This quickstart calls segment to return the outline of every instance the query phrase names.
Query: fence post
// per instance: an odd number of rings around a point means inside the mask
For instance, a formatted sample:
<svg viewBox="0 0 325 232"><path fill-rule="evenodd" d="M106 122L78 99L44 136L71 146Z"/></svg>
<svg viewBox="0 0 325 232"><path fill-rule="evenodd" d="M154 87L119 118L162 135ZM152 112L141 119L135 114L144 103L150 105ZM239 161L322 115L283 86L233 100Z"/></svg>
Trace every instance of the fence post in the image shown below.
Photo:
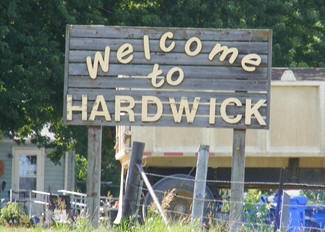
<svg viewBox="0 0 325 232"><path fill-rule="evenodd" d="M276 210L276 219L274 228L274 232L278 230L280 227L281 209L281 205L283 192L283 188L284 176L285 172L284 168L281 168L280 171L280 183L278 193L277 205Z"/></svg>
<svg viewBox="0 0 325 232"><path fill-rule="evenodd" d="M243 208L244 179L245 171L245 143L246 129L233 129L233 148L232 157L231 180L231 191L230 214L230 231L235 232L239 231L239 227L241 226L241 220Z"/></svg>
<svg viewBox="0 0 325 232"><path fill-rule="evenodd" d="M284 191L282 199L282 210L280 222L280 230L281 232L285 232L288 231L289 227L288 226L289 216L289 212L290 196L286 193Z"/></svg>
<svg viewBox="0 0 325 232"><path fill-rule="evenodd" d="M138 190L140 183L140 176L136 166L138 164L142 165L142 160L144 149L145 144L140 142L133 142L132 148L132 152L129 165L128 170L126 181L126 188L122 206L122 217L129 217L135 215L137 211L137 198Z"/></svg>
<svg viewBox="0 0 325 232"><path fill-rule="evenodd" d="M29 218L31 218L32 210L32 191L29 191Z"/></svg>
<svg viewBox="0 0 325 232"><path fill-rule="evenodd" d="M207 174L208 166L209 150L209 146L205 145L200 145L197 162L194 189L193 203L192 214L191 222L193 222L198 219L199 219L199 228L202 228L203 216L205 199L206 183Z"/></svg>
<svg viewBox="0 0 325 232"><path fill-rule="evenodd" d="M102 127L98 126L89 126L88 131L88 155L87 162L88 160L87 167L88 172L87 175L87 202L88 212L90 217L90 221L95 228L99 227L98 226L99 215L100 205L100 194L101 172L101 156L102 134Z"/></svg>

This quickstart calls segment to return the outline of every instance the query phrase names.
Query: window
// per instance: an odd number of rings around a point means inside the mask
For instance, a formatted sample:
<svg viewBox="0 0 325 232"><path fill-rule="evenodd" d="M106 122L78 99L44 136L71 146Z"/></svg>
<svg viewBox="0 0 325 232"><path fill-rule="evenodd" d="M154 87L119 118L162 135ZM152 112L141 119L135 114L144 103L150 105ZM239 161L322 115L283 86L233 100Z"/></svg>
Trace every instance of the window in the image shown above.
<svg viewBox="0 0 325 232"><path fill-rule="evenodd" d="M15 190L36 190L43 191L44 185L44 170L45 150L42 148L33 147L33 146L27 147L18 146L13 148L13 152L12 175L12 180L13 186L11 187Z"/></svg>
<svg viewBox="0 0 325 232"><path fill-rule="evenodd" d="M36 190L37 176L37 155L20 155L19 160L19 189L32 190Z"/></svg>

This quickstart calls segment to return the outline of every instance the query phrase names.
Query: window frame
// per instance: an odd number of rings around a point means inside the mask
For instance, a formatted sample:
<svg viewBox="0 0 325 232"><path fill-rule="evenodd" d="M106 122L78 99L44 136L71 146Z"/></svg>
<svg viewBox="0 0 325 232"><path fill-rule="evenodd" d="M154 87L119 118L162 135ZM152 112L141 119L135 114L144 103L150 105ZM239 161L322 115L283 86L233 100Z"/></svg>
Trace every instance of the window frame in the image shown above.
<svg viewBox="0 0 325 232"><path fill-rule="evenodd" d="M44 177L45 155L45 149L43 148L39 148L35 146L14 146L12 149L13 158L12 163L12 189L17 190L19 190L20 172L20 155L36 155L36 190L39 191L44 191Z"/></svg>

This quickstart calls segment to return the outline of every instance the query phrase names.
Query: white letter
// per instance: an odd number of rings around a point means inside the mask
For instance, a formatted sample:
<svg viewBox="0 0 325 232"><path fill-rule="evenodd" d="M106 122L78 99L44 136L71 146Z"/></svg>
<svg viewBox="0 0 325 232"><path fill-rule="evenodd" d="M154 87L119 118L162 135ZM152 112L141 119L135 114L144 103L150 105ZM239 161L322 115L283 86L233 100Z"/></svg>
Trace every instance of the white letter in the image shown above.
<svg viewBox="0 0 325 232"><path fill-rule="evenodd" d="M163 73L162 70L159 69L159 65L158 64L154 64L153 71L146 77L151 78L151 82L154 87L156 88L160 88L164 83L164 77L162 76L158 76L161 75ZM162 78L159 82L158 84L157 82L157 77Z"/></svg>
<svg viewBox="0 0 325 232"><path fill-rule="evenodd" d="M133 98L129 96L115 96L115 120L116 122L120 122L120 114L121 112L125 112L128 113L130 122L134 122L135 121L134 117L134 113L133 109L135 105L135 102ZM126 103L126 102L130 104L127 106L121 106L121 103Z"/></svg>
<svg viewBox="0 0 325 232"><path fill-rule="evenodd" d="M222 119L226 122L232 124L238 123L242 118L242 116L243 115L239 114L234 118L231 118L227 115L226 110L227 105L230 103L234 103L238 106L242 106L242 105L239 99L235 98L228 98L224 100L221 105L220 111Z"/></svg>
<svg viewBox="0 0 325 232"><path fill-rule="evenodd" d="M188 123L193 123L194 120L198 109L200 99L199 97L195 97L191 111L189 110L189 106L188 102L186 98L182 97L180 103L179 109L177 111L175 99L173 98L169 98L170 105L174 119L174 122L178 123L181 122L182 116L185 109L185 113L186 117Z"/></svg>
<svg viewBox="0 0 325 232"><path fill-rule="evenodd" d="M72 106L72 95L67 95L67 120L70 121L72 120L72 111L81 111L82 113L82 121L86 121L87 119L87 95L82 95L82 101L81 106Z"/></svg>
<svg viewBox="0 0 325 232"><path fill-rule="evenodd" d="M145 58L146 60L150 60L151 59L150 52L150 48L149 39L148 35L144 35L143 40L144 48L144 52Z"/></svg>
<svg viewBox="0 0 325 232"><path fill-rule="evenodd" d="M248 63L248 65L259 66L261 62L261 57L259 55L255 54L248 54L243 57L241 63L243 69L248 72L252 72L255 71L256 68L254 67L247 66Z"/></svg>
<svg viewBox="0 0 325 232"><path fill-rule="evenodd" d="M161 36L160 43L160 49L165 52L169 52L173 50L175 46L175 42L173 40L171 43L168 48L167 46L166 48L166 40L167 38L172 39L173 37L173 33L171 32L167 32L165 33Z"/></svg>
<svg viewBox="0 0 325 232"><path fill-rule="evenodd" d="M208 58L211 61L217 54L222 52L222 53L219 59L221 60L219 61L224 61L227 55L231 53L231 56L228 63L233 64L236 59L238 55L238 49L236 48L229 48L226 46L221 46L221 44L217 43L211 51Z"/></svg>
<svg viewBox="0 0 325 232"><path fill-rule="evenodd" d="M142 113L141 118L142 116L142 122L153 122L157 121L161 118L163 110L163 106L159 98L154 96L142 96ZM148 103L153 103L156 105L157 109L157 111L155 115L148 117Z"/></svg>
<svg viewBox="0 0 325 232"><path fill-rule="evenodd" d="M195 56L199 54L202 48L202 44L200 39L196 37L192 37L186 42L185 47L185 53L189 56ZM191 46L193 42L196 42L196 47L194 51L191 51Z"/></svg>
<svg viewBox="0 0 325 232"><path fill-rule="evenodd" d="M215 118L216 104L216 100L215 98L211 98L210 101L210 107L209 120L209 124L215 124Z"/></svg>
<svg viewBox="0 0 325 232"><path fill-rule="evenodd" d="M133 57L133 47L130 43L126 43L122 45L121 45L118 50L117 53L117 58L120 63L125 64L126 64L132 61ZM123 57L130 55L129 57L125 58Z"/></svg>
<svg viewBox="0 0 325 232"><path fill-rule="evenodd" d="M267 101L263 99L262 99L257 102L253 107L251 107L252 103L251 104L251 99L246 99L245 122L246 125L250 125L251 123L251 117L254 113L256 119L260 125L266 125L266 124L259 111L257 110Z"/></svg>
<svg viewBox="0 0 325 232"><path fill-rule="evenodd" d="M99 62L103 72L108 72L109 70L109 65L110 47L106 45L104 55L104 60L100 52L96 52L94 59L94 64L92 65L91 57L89 56L86 57L86 62L89 75L92 79L96 79L98 70L98 64Z"/></svg>
<svg viewBox="0 0 325 232"><path fill-rule="evenodd" d="M90 121L94 121L96 116L104 116L106 121L111 121L111 117L108 110L104 97L102 95L98 95L96 98L95 102L92 109L89 119ZM103 106L102 107L102 111L98 111L99 105Z"/></svg>
<svg viewBox="0 0 325 232"><path fill-rule="evenodd" d="M167 83L172 86L176 86L180 84L180 82L181 84L184 78L184 73L182 69L178 67L174 67L168 71L166 78ZM172 77L175 72L178 72L179 74L176 80L174 81L173 82Z"/></svg>

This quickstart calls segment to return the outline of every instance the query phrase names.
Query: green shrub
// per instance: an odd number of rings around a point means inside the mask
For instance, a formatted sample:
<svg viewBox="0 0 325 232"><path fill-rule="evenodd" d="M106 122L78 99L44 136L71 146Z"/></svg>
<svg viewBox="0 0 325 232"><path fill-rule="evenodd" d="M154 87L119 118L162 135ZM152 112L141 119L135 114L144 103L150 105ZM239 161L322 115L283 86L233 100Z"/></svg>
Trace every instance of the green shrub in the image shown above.
<svg viewBox="0 0 325 232"><path fill-rule="evenodd" d="M1 214L0 218L1 224L8 225L18 225L21 223L23 216L23 212L21 208L18 203L14 202L9 202L5 207L1 209Z"/></svg>
<svg viewBox="0 0 325 232"><path fill-rule="evenodd" d="M243 230L245 231L249 231L268 232L273 231L273 224L267 224L268 217L270 210L270 204L262 203L261 204L260 199L261 191L260 191L256 189L249 189L245 198L243 207L244 213L243 218L244 216L245 223L243 226Z"/></svg>

